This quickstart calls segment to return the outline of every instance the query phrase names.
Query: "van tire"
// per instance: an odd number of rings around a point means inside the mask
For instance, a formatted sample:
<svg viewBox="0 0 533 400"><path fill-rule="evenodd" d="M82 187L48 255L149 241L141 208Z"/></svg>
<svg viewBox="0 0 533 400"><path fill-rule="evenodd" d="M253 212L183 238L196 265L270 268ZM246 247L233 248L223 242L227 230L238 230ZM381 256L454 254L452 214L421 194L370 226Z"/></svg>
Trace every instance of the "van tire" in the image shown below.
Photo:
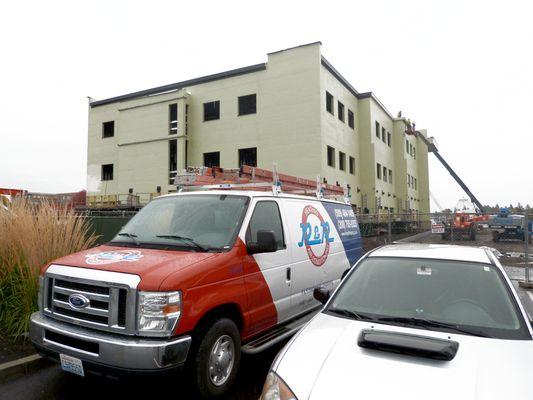
<svg viewBox="0 0 533 400"><path fill-rule="evenodd" d="M219 318L212 321L199 337L199 342L198 349L194 357L193 372L195 385L197 390L201 397L206 398L218 397L224 395L232 386L236 378L241 356L241 349L240 334L235 322L227 318ZM223 382L219 384L215 384L211 371L211 367L215 367L216 356L212 354L216 346L220 349L219 360L223 368L231 370L226 374L220 373L223 378ZM231 367L227 366L231 363Z"/></svg>

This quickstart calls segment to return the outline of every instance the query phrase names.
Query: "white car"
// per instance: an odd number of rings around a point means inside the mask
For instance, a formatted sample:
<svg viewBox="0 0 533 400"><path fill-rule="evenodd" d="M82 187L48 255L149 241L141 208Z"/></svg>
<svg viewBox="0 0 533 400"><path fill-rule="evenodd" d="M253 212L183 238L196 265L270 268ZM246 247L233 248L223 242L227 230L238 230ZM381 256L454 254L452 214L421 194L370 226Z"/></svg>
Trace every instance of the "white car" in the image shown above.
<svg viewBox="0 0 533 400"><path fill-rule="evenodd" d="M401 244L385 246L369 253L358 262L331 296L325 289L315 289L315 297L326 303L324 309L316 316L288 343L275 360L265 383L261 400L283 399L396 399L484 399L533 399L531 377L533 373L533 333L528 316L501 265L490 249L473 247L442 245Z"/></svg>

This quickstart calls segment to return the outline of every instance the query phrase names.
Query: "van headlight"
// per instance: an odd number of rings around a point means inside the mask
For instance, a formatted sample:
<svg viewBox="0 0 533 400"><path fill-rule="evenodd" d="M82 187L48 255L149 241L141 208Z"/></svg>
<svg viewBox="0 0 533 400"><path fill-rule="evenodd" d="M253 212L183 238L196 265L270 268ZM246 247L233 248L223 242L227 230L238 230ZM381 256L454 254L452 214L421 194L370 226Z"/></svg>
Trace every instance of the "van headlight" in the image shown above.
<svg viewBox="0 0 533 400"><path fill-rule="evenodd" d="M267 376L263 389L262 396L261 394L260 400L298 400L294 394L288 386L275 372L271 371Z"/></svg>
<svg viewBox="0 0 533 400"><path fill-rule="evenodd" d="M139 292L138 313L138 330L140 334L159 336L167 336L171 335L178 321L181 314L181 292L177 291L173 292L144 292Z"/></svg>

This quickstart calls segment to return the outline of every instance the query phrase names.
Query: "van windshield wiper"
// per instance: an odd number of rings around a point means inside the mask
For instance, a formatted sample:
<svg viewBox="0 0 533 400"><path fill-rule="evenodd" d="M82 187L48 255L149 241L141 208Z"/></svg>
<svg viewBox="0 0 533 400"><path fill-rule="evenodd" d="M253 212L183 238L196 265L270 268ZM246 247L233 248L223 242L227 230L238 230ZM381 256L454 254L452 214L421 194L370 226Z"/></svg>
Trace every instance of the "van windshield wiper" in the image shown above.
<svg viewBox="0 0 533 400"><path fill-rule="evenodd" d="M433 327L436 328L442 328L451 330L455 332L466 334L474 336L485 337L491 337L491 336L479 330L466 328L455 324L443 322L435 320L413 317L382 317L377 319L378 322L389 322L398 323L404 325L412 325L424 327L429 328Z"/></svg>
<svg viewBox="0 0 533 400"><path fill-rule="evenodd" d="M359 312L355 312L344 308L329 307L331 308L326 309L325 311L333 313L339 315L358 320L374 320L376 319L368 314L367 314Z"/></svg>
<svg viewBox="0 0 533 400"><path fill-rule="evenodd" d="M204 252L208 252L209 250L210 249L198 243L193 239L188 237L178 235L170 234L165 234L163 235L157 235L155 236L159 238L174 239L181 240L189 243L195 248L199 250Z"/></svg>
<svg viewBox="0 0 533 400"><path fill-rule="evenodd" d="M140 245L140 243L137 239L138 236L135 234L130 233L126 232L121 232L116 235L118 236L125 236L131 239L135 244L138 248Z"/></svg>

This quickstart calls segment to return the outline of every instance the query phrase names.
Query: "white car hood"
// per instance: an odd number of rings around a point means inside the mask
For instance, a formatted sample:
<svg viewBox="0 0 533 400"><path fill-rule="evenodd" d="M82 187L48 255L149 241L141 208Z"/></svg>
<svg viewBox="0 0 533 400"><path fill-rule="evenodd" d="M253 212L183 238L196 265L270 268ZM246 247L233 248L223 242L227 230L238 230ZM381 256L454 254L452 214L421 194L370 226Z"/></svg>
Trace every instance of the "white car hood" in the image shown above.
<svg viewBox="0 0 533 400"><path fill-rule="evenodd" d="M362 322L320 313L294 338L280 354L273 367L300 400L307 399L407 399L470 399L480 400L503 399L531 399L533 389L529 384L533 369L533 340L505 340L485 338ZM373 328L385 331L401 332L452 340L459 342L459 349L454 359L448 362L359 348L357 341L361 330Z"/></svg>

